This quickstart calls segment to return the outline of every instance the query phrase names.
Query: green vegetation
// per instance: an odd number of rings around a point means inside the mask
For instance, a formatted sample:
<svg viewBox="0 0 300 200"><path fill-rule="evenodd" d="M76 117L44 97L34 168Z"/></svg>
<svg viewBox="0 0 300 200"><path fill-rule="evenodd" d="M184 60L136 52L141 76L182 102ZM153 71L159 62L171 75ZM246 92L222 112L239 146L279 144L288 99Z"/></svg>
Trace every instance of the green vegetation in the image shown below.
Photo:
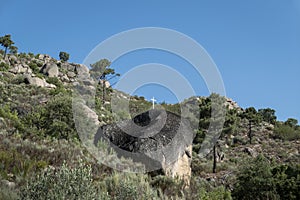
<svg viewBox="0 0 300 200"><path fill-rule="evenodd" d="M7 35L0 37L0 42L1 46L3 46L5 50L4 51L4 58L5 58L7 54L7 50L9 49L13 54L17 53L17 47L13 46L14 42L11 39L11 35L7 34L9 35Z"/></svg>
<svg viewBox="0 0 300 200"><path fill-rule="evenodd" d="M120 76L121 75L117 73L116 74L114 69L110 68L111 62L106 59L101 59L95 63L90 65L91 68L90 73L93 78L98 81L100 81L100 83L102 86L102 104L106 103L105 102L106 87L106 83L110 80L118 76Z"/></svg>
<svg viewBox="0 0 300 200"><path fill-rule="evenodd" d="M283 140L295 140L300 139L300 127L297 120L292 118L288 118L286 122L277 122L275 126L274 133L275 131L275 138L279 138Z"/></svg>
<svg viewBox="0 0 300 200"><path fill-rule="evenodd" d="M20 199L47 199L51 200L62 199L101 199L101 196L97 192L97 190L92 181L92 171L91 166L86 166L82 162L77 168L72 168L64 163L60 169L56 170L52 168L48 168L38 176L31 178L21 189L20 195Z"/></svg>
<svg viewBox="0 0 300 200"><path fill-rule="evenodd" d="M236 199L250 200L254 198L261 199L299 199L300 197L299 189L300 185L300 165L278 165L272 166L270 161L260 154L257 158L246 161L241 167L237 177L237 181L234 189L232 194L235 200Z"/></svg>
<svg viewBox="0 0 300 200"><path fill-rule="evenodd" d="M70 55L68 53L64 52L60 52L59 55L60 60L64 62L67 62L69 59Z"/></svg>
<svg viewBox="0 0 300 200"><path fill-rule="evenodd" d="M290 118L283 122L277 121L275 110L269 108L257 109L252 107L244 109L227 104L228 99L217 94L213 94L208 97L192 97L179 104L168 104L164 102L157 106L180 115L182 106L186 106L188 112L185 117L191 122L191 126L195 132L192 148L192 175L189 186L181 179L168 177L163 174L136 174L119 172L100 163L88 152L81 142L75 127L72 105L72 87L80 82L76 78L80 70L78 65L68 63L69 55L61 51L60 58L63 62L58 61L48 56L30 53L21 53L14 55L8 55L0 64L0 199L161 199L222 199L226 200L235 199L300 199L299 193L300 187L300 170L298 149L300 136L300 127L296 119ZM144 97L131 96L105 85L106 82L118 76L110 66L110 61L103 59L91 65L91 74L98 83L96 87L95 110L98 116L99 123L103 125L130 118L151 108L151 102L146 101ZM24 74L8 72L20 61L24 67L32 71L32 77L42 77L51 87L40 87L26 83ZM50 62L58 65L59 77L49 77L40 73L41 67ZM1 37L1 45L6 49L0 51L5 56L9 49L12 54L16 53L9 35ZM215 144L204 158L198 156L199 150L209 143L204 143L207 139ZM107 159L114 163L117 154L108 148L107 143L99 142L99 149L111 151ZM113 112L111 104L112 94L119 100L117 112ZM87 123L83 130L88 132L91 125ZM209 133L209 129L214 133L220 133L220 138ZM91 99L85 99L88 106L92 103ZM217 127L224 122L223 129ZM212 111L215 117L211 119ZM125 160L131 165L131 160ZM92 84L87 83L90 89ZM125 110L128 105L130 110ZM224 113L225 119L221 117Z"/></svg>

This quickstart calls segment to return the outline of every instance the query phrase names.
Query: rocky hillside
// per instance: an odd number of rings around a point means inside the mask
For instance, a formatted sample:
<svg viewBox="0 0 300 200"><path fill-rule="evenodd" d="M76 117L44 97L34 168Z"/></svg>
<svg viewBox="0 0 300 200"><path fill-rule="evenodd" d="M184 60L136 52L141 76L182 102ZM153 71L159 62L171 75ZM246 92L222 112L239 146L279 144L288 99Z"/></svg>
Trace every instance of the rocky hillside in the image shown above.
<svg viewBox="0 0 300 200"><path fill-rule="evenodd" d="M181 106L186 106L190 110L185 116L195 128L192 146L193 150L192 154L190 187L186 187L185 183L178 179L166 177L164 173L157 175L121 173L100 163L87 151L77 133L73 119L72 102L73 88L82 85L90 91L95 91L95 100L94 111L86 110L101 127L113 127L117 121L127 120L144 112L151 108L151 103L146 101L143 97L133 97L122 92L113 90L106 82L103 90L103 82L97 83L91 77L82 81L82 76L89 74L89 69L83 65L59 61L47 55L40 54L36 55L22 53L20 54L8 54L5 60L0 53L0 177L1 182L0 193L0 199L51 199L48 195L64 195L68 194L71 199L226 199L248 199L253 193L246 194L252 186L257 192L256 199L299 199L300 183L300 155L300 129L294 119L290 119L285 122L278 122L272 109L241 108L231 99L214 94L209 97L192 97L179 104L172 105L164 103L160 105L171 115L180 116L181 112ZM226 108L226 114L224 127L220 136L216 142L215 148L204 157L199 157L199 151L207 135L212 106L212 99L218 99ZM116 95L120 103L117 114L112 112L110 100L112 95ZM129 149L136 150L142 146L132 146L128 143L123 146ZM111 134L106 131L107 137L120 134L115 127ZM113 161L117 156L113 151L107 159ZM121 108L129 101L129 112ZM71 191L62 182L68 182L72 187ZM248 185L242 180L244 176L250 181ZM169 126L174 126L174 120L169 122ZM107 150L107 146L102 143L102 148ZM38 187L41 183L47 190ZM84 183L78 188L77 182ZM267 171L259 171L258 166ZM80 177L75 173L85 174ZM102 99L104 90L106 98ZM88 193L90 195L79 196ZM245 194L244 198L239 194ZM128 160L129 165L133 162ZM255 187L260 184L260 188ZM88 99L85 104L89 103Z"/></svg>

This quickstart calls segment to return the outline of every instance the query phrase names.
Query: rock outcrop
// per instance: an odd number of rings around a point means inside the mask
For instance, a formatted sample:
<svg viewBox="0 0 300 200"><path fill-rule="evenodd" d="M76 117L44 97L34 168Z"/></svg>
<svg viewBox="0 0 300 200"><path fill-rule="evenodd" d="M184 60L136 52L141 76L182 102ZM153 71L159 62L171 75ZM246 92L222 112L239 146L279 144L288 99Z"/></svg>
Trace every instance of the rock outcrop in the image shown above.
<svg viewBox="0 0 300 200"><path fill-rule="evenodd" d="M41 71L42 73L50 77L57 77L59 73L58 66L54 63L47 63L42 67Z"/></svg>
<svg viewBox="0 0 300 200"><path fill-rule="evenodd" d="M95 137L94 142L95 146L100 139L108 141L111 147L121 156L132 158L135 162L143 163L148 171L163 170L164 174L173 177L177 176L183 178L188 185L191 174L192 143L193 137L194 136L188 121L173 113L167 111L154 109L138 115L131 120L127 120L101 127Z"/></svg>

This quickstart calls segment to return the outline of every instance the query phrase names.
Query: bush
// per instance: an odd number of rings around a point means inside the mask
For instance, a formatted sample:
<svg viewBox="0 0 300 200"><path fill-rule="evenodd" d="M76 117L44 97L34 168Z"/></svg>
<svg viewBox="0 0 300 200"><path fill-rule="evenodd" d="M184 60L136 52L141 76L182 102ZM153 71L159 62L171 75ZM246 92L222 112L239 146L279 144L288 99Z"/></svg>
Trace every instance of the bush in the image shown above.
<svg viewBox="0 0 300 200"><path fill-rule="evenodd" d="M29 65L29 67L33 70L31 71L35 74L38 74L40 70L38 65L34 62L30 62Z"/></svg>
<svg viewBox="0 0 300 200"><path fill-rule="evenodd" d="M25 130L24 125L20 120L18 117L17 112L12 112L9 106L8 105L4 105L6 106L0 107L0 117L5 118L3 119L7 120L7 128L10 129L16 129L22 132L26 131Z"/></svg>
<svg viewBox="0 0 300 200"><path fill-rule="evenodd" d="M148 177L147 176L142 174L124 173L116 173L112 175L112 176L105 179L104 182L106 186L106 190L109 195L110 195L112 199L121 200L135 200L140 199L138 200L158 199L156 191L152 189L148 181Z"/></svg>
<svg viewBox="0 0 300 200"><path fill-rule="evenodd" d="M64 163L58 171L52 168L47 168L47 170L42 173L31 179L21 188L20 193L20 199L46 199L50 200L63 199L88 199L90 200L95 199L99 199L101 194L96 194L98 193L97 189L93 184L92 175L92 171L91 166L82 164L84 162L80 162L79 166L75 168L72 168Z"/></svg>
<svg viewBox="0 0 300 200"><path fill-rule="evenodd" d="M45 167L46 163L43 161L36 161L25 157L14 149L13 150L9 149L11 150L0 150L0 159L2 163L1 162L0 171L1 175L5 178L8 178L6 174L12 174L25 178L30 174L39 170Z"/></svg>
<svg viewBox="0 0 300 200"><path fill-rule="evenodd" d="M225 189L223 186L213 188L211 191L207 191L203 188L200 188L199 191L199 199L204 200L231 200L232 198L230 192L226 190Z"/></svg>
<svg viewBox="0 0 300 200"><path fill-rule="evenodd" d="M3 62L1 62L0 65L0 71L8 71L8 70L10 67L10 65Z"/></svg>
<svg viewBox="0 0 300 200"><path fill-rule="evenodd" d="M3 200L14 200L18 199L18 195L17 192L10 188L9 188L1 183L1 179L0 182L0 199Z"/></svg>
<svg viewBox="0 0 300 200"><path fill-rule="evenodd" d="M293 200L300 199L300 191L299 193L300 187L300 175L299 177L300 171L300 166L299 164L297 165L279 165L272 169L272 173L275 179L276 188L277 192L280 196L281 199L286 199Z"/></svg>
<svg viewBox="0 0 300 200"><path fill-rule="evenodd" d="M69 60L69 56L70 56L68 53L64 52L60 52L59 55L60 61L61 59L64 63L65 62Z"/></svg>
<svg viewBox="0 0 300 200"><path fill-rule="evenodd" d="M183 180L171 178L172 177L162 176L155 176L151 182L151 185L156 188L163 193L161 194L167 197L178 197L182 198L183 196L183 190L185 186L185 184Z"/></svg>
<svg viewBox="0 0 300 200"><path fill-rule="evenodd" d="M52 84L59 88L62 88L63 86L62 82L56 77L48 77L46 81L50 84Z"/></svg>
<svg viewBox="0 0 300 200"><path fill-rule="evenodd" d="M281 122L277 123L274 130L275 136L275 138L278 138L284 140L295 140L300 139L300 130L295 127L293 127L285 123L279 123Z"/></svg>
<svg viewBox="0 0 300 200"><path fill-rule="evenodd" d="M247 200L251 200L255 197L257 199L279 199L279 195L277 194L275 182L272 176L271 167L269 162L264 156L260 155L258 157L252 160L249 160L241 166L240 170L237 176L237 182L234 187L232 194L233 198L236 199Z"/></svg>
<svg viewBox="0 0 300 200"><path fill-rule="evenodd" d="M230 200L232 199L230 191L224 188L226 187L223 186L217 186L219 187L214 186L214 182L213 184L210 182L204 179L202 179L198 177L196 179L195 177L191 179L191 184L188 190L185 191L185 199L189 199L218 200Z"/></svg>

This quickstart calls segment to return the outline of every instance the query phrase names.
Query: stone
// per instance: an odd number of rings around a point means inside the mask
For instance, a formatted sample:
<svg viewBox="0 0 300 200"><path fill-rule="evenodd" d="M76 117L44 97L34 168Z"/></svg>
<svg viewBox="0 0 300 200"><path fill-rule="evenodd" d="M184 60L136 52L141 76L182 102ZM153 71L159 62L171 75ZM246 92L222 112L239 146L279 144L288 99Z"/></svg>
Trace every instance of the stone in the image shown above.
<svg viewBox="0 0 300 200"><path fill-rule="evenodd" d="M54 89L55 87L56 89L56 85L47 83L46 82L45 87Z"/></svg>
<svg viewBox="0 0 300 200"><path fill-rule="evenodd" d="M73 78L77 76L76 75L74 72L70 71L67 73L67 75L69 78Z"/></svg>
<svg viewBox="0 0 300 200"><path fill-rule="evenodd" d="M42 73L50 77L58 77L59 73L58 66L54 63L47 63L42 67L41 71Z"/></svg>
<svg viewBox="0 0 300 200"><path fill-rule="evenodd" d="M105 87L108 88L110 87L110 85L109 81L99 80L101 81L99 81L102 87L103 83L104 83Z"/></svg>
<svg viewBox="0 0 300 200"><path fill-rule="evenodd" d="M228 107L229 110L235 109L239 109L240 108L238 104L236 104L238 103L233 100L229 98L226 98L225 106Z"/></svg>
<svg viewBox="0 0 300 200"><path fill-rule="evenodd" d="M44 55L42 54L41 53L38 57L39 60L43 60L44 59Z"/></svg>
<svg viewBox="0 0 300 200"><path fill-rule="evenodd" d="M85 67L87 66L81 64L77 64L76 66L75 64L75 70L74 70L81 79L88 78L89 76L89 71L88 67Z"/></svg>
<svg viewBox="0 0 300 200"><path fill-rule="evenodd" d="M70 81L67 75L64 75L60 78L62 82L70 82Z"/></svg>
<svg viewBox="0 0 300 200"><path fill-rule="evenodd" d="M24 77L25 79L25 83L32 85L40 86L41 87L45 87L46 85L46 81L43 79L36 77L32 77L28 74L27 73Z"/></svg>
<svg viewBox="0 0 300 200"><path fill-rule="evenodd" d="M13 63L17 61L18 60L16 56L12 54L9 54L8 57L10 62Z"/></svg>
<svg viewBox="0 0 300 200"><path fill-rule="evenodd" d="M131 120L126 120L101 127L95 136L94 143L96 146L100 139L107 141L119 156L130 157L134 162L143 163L147 171L158 171L162 169L165 174L171 177L177 176L185 180L188 185L191 174L192 144L194 134L188 121L173 113L163 110L153 109L140 114L136 116Z"/></svg>
<svg viewBox="0 0 300 200"><path fill-rule="evenodd" d="M8 71L12 73L17 74L18 72L18 67L16 66L14 67L9 69Z"/></svg>

